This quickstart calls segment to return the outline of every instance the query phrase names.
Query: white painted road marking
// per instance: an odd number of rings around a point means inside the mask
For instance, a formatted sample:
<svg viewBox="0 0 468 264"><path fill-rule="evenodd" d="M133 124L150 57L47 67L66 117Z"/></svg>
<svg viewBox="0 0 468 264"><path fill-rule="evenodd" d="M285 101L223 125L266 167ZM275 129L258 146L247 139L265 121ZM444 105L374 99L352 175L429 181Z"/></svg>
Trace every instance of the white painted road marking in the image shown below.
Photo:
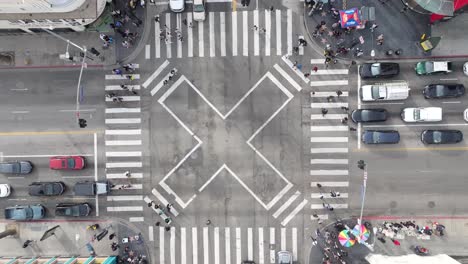
<svg viewBox="0 0 468 264"><path fill-rule="evenodd" d="M118 196L107 196L107 201L139 201L143 200L143 196L141 195L120 195Z"/></svg>
<svg viewBox="0 0 468 264"><path fill-rule="evenodd" d="M107 162L106 164L106 168L137 168L142 167L142 162Z"/></svg>
<svg viewBox="0 0 468 264"><path fill-rule="evenodd" d="M323 86L321 87L330 86L341 85L345 86L348 85L348 80L328 80L326 81L312 81L310 82L310 86L316 87L317 86Z"/></svg>
<svg viewBox="0 0 468 264"><path fill-rule="evenodd" d="M151 82L153 82L162 71L169 65L169 61L167 60L165 60L164 63L159 66L152 74L142 85L145 88L147 88Z"/></svg>
<svg viewBox="0 0 468 264"><path fill-rule="evenodd" d="M311 148L311 152L312 154L323 153L348 153L348 148Z"/></svg>
<svg viewBox="0 0 468 264"><path fill-rule="evenodd" d="M329 206L333 207L335 209L347 209L348 207L348 205L346 204L329 204ZM311 209L324 209L323 204L321 203L319 204L311 204Z"/></svg>
<svg viewBox="0 0 468 264"><path fill-rule="evenodd" d="M348 142L348 137L311 137L311 138L310 142L313 143L323 142L327 142L332 143L330 142L336 143L340 142L344 143Z"/></svg>
<svg viewBox="0 0 468 264"><path fill-rule="evenodd" d="M105 134L108 135L140 135L141 133L141 129L115 129L113 130L105 130Z"/></svg>
<svg viewBox="0 0 468 264"><path fill-rule="evenodd" d="M310 162L312 164L348 164L348 159L311 159Z"/></svg>
<svg viewBox="0 0 468 264"><path fill-rule="evenodd" d="M143 207L141 206L121 206L119 207L107 207L107 211L110 212L121 212L138 211L143 211Z"/></svg>
<svg viewBox="0 0 468 264"><path fill-rule="evenodd" d="M304 199L287 217L280 223L284 226L285 226L302 210L307 203L308 201Z"/></svg>
<svg viewBox="0 0 468 264"><path fill-rule="evenodd" d="M330 131L347 131L349 130L348 126L344 126L340 125L338 126L311 126L311 132L315 132Z"/></svg>
<svg viewBox="0 0 468 264"><path fill-rule="evenodd" d="M110 173L106 174L106 178L109 179L123 179L128 178L125 174L124 172L120 173ZM131 178L139 179L144 177L142 173L131 173L130 179Z"/></svg>
<svg viewBox="0 0 468 264"><path fill-rule="evenodd" d="M114 118L112 119L105 119L105 123L108 124L137 124L141 123L141 118Z"/></svg>
<svg viewBox="0 0 468 264"><path fill-rule="evenodd" d="M321 184L324 187L349 187L349 182L311 182L311 187L316 187L317 183Z"/></svg>
<svg viewBox="0 0 468 264"><path fill-rule="evenodd" d="M142 156L142 152L140 151L122 151L120 152L106 152L106 157L140 157Z"/></svg>
<svg viewBox="0 0 468 264"><path fill-rule="evenodd" d="M309 173L311 175L349 175L349 174L348 170L310 170Z"/></svg>
<svg viewBox="0 0 468 264"><path fill-rule="evenodd" d="M105 111L106 114L119 113L139 113L141 112L141 108L137 107L139 108L106 108ZM107 122L107 119L106 120Z"/></svg>
<svg viewBox="0 0 468 264"><path fill-rule="evenodd" d="M105 143L106 146L123 146L136 145L140 145L142 144L142 140L106 140Z"/></svg>
<svg viewBox="0 0 468 264"><path fill-rule="evenodd" d="M274 218L277 218L285 209L291 205L293 201L299 197L300 193L299 191L295 191L297 192L295 193L280 207L273 215Z"/></svg>

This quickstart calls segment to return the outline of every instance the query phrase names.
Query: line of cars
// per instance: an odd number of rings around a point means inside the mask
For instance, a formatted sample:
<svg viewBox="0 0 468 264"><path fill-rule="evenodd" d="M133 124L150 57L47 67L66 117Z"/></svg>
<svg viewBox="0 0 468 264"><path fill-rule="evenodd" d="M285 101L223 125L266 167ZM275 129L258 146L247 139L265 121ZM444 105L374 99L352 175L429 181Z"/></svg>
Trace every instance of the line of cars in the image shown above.
<svg viewBox="0 0 468 264"><path fill-rule="evenodd" d="M365 85L361 87L360 92L363 101L405 100L409 95L409 88L407 82L389 82L387 83L378 83L371 85ZM416 107L402 109L401 117L404 122L437 122L442 121L442 108L438 107ZM461 84L431 84L425 86L422 93L426 99L456 98L465 95L465 87ZM461 131L457 130L439 129L441 130L424 130L421 134L421 141L425 144L444 144L457 143L463 141L463 135ZM400 71L398 63L368 63L361 66L359 74L363 78L389 78L398 75ZM362 134L361 138L364 143L369 144L395 144L399 142L400 138L399 132L395 130L365 130ZM388 114L385 109L380 108L378 109L357 109L351 113L351 118L355 123L364 122L382 122L387 120ZM417 63L415 68L417 75L426 75L438 73L447 73L453 71L453 66L451 62L426 61ZM468 63L464 63L463 70L466 75L468 75ZM468 108L464 113L465 120L468 120Z"/></svg>
<svg viewBox="0 0 468 264"><path fill-rule="evenodd" d="M35 205L19 205L5 208L4 213L6 219L15 220L32 220L41 219L45 216L46 208L40 204ZM44 196L46 197L62 195L66 188L65 184L60 181L53 181L51 182L33 182L28 187L28 193L32 196ZM79 170L84 169L86 165L86 159L82 156L59 156L55 157L51 157L49 161L49 168L55 170ZM80 181L76 183L73 189L75 195L82 196L91 196L108 193L110 190L110 186L109 182ZM74 216L72 217L88 216L91 211L91 207L89 203L60 203L56 205L55 212L55 216ZM31 173L33 169L33 164L29 161L9 161L7 162L0 162L0 173L18 175L22 175ZM0 184L0 197L8 197L11 193L12 187L8 184Z"/></svg>
<svg viewBox="0 0 468 264"><path fill-rule="evenodd" d="M205 19L205 11L206 13L205 6L205 0L193 0L193 17L194 21L204 21ZM170 0L169 3L169 7L171 11L178 13L183 12L185 9L185 0Z"/></svg>

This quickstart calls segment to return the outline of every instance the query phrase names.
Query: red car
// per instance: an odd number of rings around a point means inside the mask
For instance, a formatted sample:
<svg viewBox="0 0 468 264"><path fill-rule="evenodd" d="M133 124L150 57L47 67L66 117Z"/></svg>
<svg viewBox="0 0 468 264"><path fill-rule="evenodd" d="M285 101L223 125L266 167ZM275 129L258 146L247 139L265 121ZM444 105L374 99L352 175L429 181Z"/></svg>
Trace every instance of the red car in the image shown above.
<svg viewBox="0 0 468 264"><path fill-rule="evenodd" d="M60 156L58 157L51 157L50 159L50 163L49 165L50 169L59 170L80 170L84 168L85 166L85 161L84 157L80 156Z"/></svg>

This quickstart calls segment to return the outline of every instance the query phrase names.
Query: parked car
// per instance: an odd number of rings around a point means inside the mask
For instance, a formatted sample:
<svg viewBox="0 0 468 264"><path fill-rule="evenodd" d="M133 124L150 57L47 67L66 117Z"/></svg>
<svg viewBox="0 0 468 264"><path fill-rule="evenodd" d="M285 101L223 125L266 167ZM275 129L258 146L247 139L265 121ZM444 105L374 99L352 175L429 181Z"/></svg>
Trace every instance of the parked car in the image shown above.
<svg viewBox="0 0 468 264"><path fill-rule="evenodd" d="M32 165L30 161L11 161L7 162L1 162L0 165L0 173L11 174L27 174L31 173L32 169Z"/></svg>
<svg viewBox="0 0 468 264"><path fill-rule="evenodd" d="M183 12L185 8L185 0L169 0L169 6L171 11L176 12Z"/></svg>
<svg viewBox="0 0 468 264"><path fill-rule="evenodd" d="M421 141L425 144L452 144L461 142L463 139L463 135L461 131L457 130L424 130L421 135Z"/></svg>
<svg viewBox="0 0 468 264"><path fill-rule="evenodd" d="M402 120L406 122L437 122L442 121L442 108L438 107L421 107L417 108L404 108L401 114Z"/></svg>
<svg viewBox="0 0 468 264"><path fill-rule="evenodd" d="M464 74L468 76L468 62L465 62L463 66L463 70Z"/></svg>
<svg viewBox="0 0 468 264"><path fill-rule="evenodd" d="M277 253L278 257L278 263L281 264L292 264L293 262L293 258L291 253L287 251L280 251Z"/></svg>
<svg viewBox="0 0 468 264"><path fill-rule="evenodd" d="M450 98L453 98L463 96L465 93L465 88L463 84L431 84L424 87L423 94L426 99Z"/></svg>
<svg viewBox="0 0 468 264"><path fill-rule="evenodd" d="M87 216L90 214L91 210L91 206L87 203L61 203L56 205L55 214L57 216L72 216L74 217Z"/></svg>
<svg viewBox="0 0 468 264"><path fill-rule="evenodd" d="M444 73L446 74L452 72L453 67L452 62L446 61L421 61L416 64L415 69L417 75L429 75L439 73Z"/></svg>
<svg viewBox="0 0 468 264"><path fill-rule="evenodd" d="M360 76L363 78L386 78L395 76L399 74L399 64L397 63L364 63L360 68Z"/></svg>
<svg viewBox="0 0 468 264"><path fill-rule="evenodd" d="M386 121L388 113L385 109L356 109L358 110L354 110L351 114L351 117L352 121L357 123L360 122L377 122Z"/></svg>
<svg viewBox="0 0 468 264"><path fill-rule="evenodd" d="M51 157L49 161L49 165L50 169L59 170L80 170L84 168L85 166L85 158L82 156L58 156L56 157Z"/></svg>
<svg viewBox="0 0 468 264"><path fill-rule="evenodd" d="M362 134L362 141L366 144L395 144L399 142L400 138L399 132L394 130L365 130Z"/></svg>
<svg viewBox="0 0 468 264"><path fill-rule="evenodd" d="M8 197L11 193L11 188L9 184L0 184L0 197Z"/></svg>
<svg viewBox="0 0 468 264"><path fill-rule="evenodd" d="M360 92L363 101L375 101L398 100L404 100L408 98L410 89L407 82L391 82L387 83L382 83L371 85L363 85Z"/></svg>
<svg viewBox="0 0 468 264"><path fill-rule="evenodd" d="M17 205L13 207L9 207L5 208L4 212L5 216L5 219L10 220L35 220L44 218L45 214L45 207L40 204L36 205L29 205L21 206Z"/></svg>
<svg viewBox="0 0 468 264"><path fill-rule="evenodd" d="M108 182L101 182L87 181L83 181L81 182L77 182L74 187L74 191L75 195L82 196L92 196L102 194L107 194L110 190L110 183Z"/></svg>
<svg viewBox="0 0 468 264"><path fill-rule="evenodd" d="M205 19L205 4L204 0L193 0L193 17L194 21L204 21Z"/></svg>
<svg viewBox="0 0 468 264"><path fill-rule="evenodd" d="M63 182L33 182L33 183L29 185L29 195L34 196L54 196L63 194L64 190L65 190L65 186Z"/></svg>
<svg viewBox="0 0 468 264"><path fill-rule="evenodd" d="M468 122L468 108L464 110L464 115L463 113L464 119L464 120Z"/></svg>

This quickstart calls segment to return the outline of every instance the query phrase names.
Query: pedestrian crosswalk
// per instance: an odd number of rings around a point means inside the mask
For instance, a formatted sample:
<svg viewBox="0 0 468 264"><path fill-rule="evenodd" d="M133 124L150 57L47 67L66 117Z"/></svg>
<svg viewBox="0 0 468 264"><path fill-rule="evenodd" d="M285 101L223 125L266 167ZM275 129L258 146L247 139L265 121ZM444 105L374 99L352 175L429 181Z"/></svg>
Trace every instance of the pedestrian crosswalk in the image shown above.
<svg viewBox="0 0 468 264"><path fill-rule="evenodd" d="M205 21L199 22L193 21L192 12L182 13L167 13L159 17L159 21L154 20L154 36L146 46L145 51L145 58L171 58L194 57L259 56L280 56L284 54L292 54L293 46L293 36L302 37L292 31L293 18L298 20L299 16L294 15L291 9L279 10L272 11L266 10L223 12L208 12ZM303 54L304 50L300 47L299 54Z"/></svg>
<svg viewBox="0 0 468 264"><path fill-rule="evenodd" d="M112 183L111 195L107 196L105 202L105 210L112 213L119 214L131 212L132 216L128 220L132 222L143 222L143 187L142 180L144 175L142 159L143 153L141 148L142 144L142 127L140 86L138 83L141 75L136 72L140 69L138 64L133 64L136 71L121 75L110 74L105 76L106 81L105 90L106 94L113 94L113 97L106 96L105 122L106 128L105 133L106 179ZM122 102L114 101L115 97L121 98ZM121 87L122 83L127 86Z"/></svg>
<svg viewBox="0 0 468 264"><path fill-rule="evenodd" d="M253 261L260 264L270 264L277 263L277 252L282 251L288 251L292 254L294 263L298 262L298 256L302 255L301 248L298 247L301 243L303 235L299 233L297 228L254 227L214 227L210 226L204 227L172 227L166 230L164 227L158 227L148 226L150 240L154 240L156 245L156 262L163 264L194 264L201 263L228 264L241 263L246 260Z"/></svg>
<svg viewBox="0 0 468 264"><path fill-rule="evenodd" d="M349 94L347 86L348 69L329 69L323 65L324 60L311 60L311 65L319 65L321 69L315 71L311 71L311 80L310 84L312 91L310 94L311 101L310 105L311 109L310 118L311 122L310 131L311 135L310 140L311 145L310 150L310 168L309 173L311 180L310 188L312 189L310 197L311 201L310 208L312 212L311 220L327 219L331 210L342 210L348 208L347 200L348 196L347 190L349 185L348 152L349 154L348 140L349 128L347 123L348 119L348 98Z"/></svg>

